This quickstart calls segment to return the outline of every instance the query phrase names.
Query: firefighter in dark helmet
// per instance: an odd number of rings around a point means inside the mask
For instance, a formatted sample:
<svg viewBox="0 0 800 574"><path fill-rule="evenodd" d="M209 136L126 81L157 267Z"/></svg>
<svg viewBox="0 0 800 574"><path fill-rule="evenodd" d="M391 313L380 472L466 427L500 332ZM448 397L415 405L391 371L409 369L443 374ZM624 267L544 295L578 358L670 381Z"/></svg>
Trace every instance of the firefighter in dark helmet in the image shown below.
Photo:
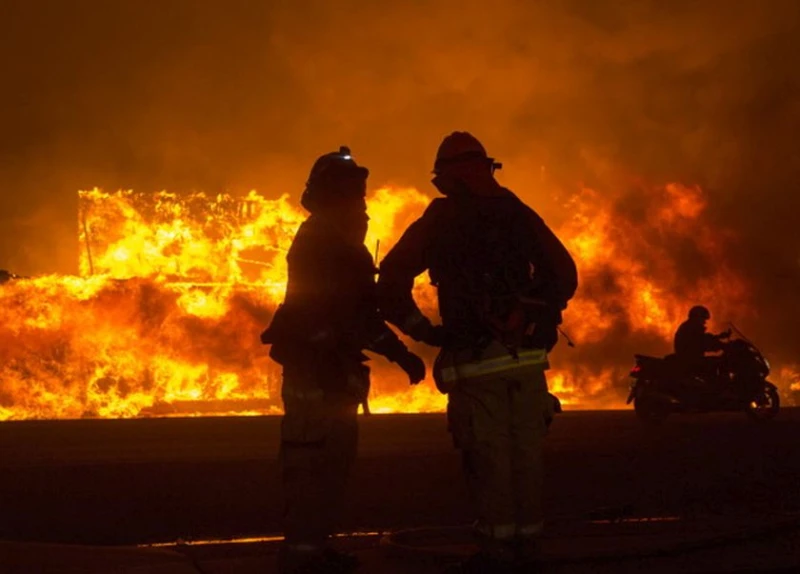
<svg viewBox="0 0 800 574"><path fill-rule="evenodd" d="M679 327L675 334L674 341L675 356L688 375L700 378L704 383L704 390L711 392L715 386L717 369L721 361L716 357L707 357L706 353L722 351L724 347L723 341L731 336L731 330L716 334L708 333L706 325L711 317L710 311L705 306L697 305L690 309L687 319Z"/></svg>
<svg viewBox="0 0 800 574"><path fill-rule="evenodd" d="M365 197L368 169L358 165L344 146L339 151L321 156L314 164L300 203L312 214L300 227L287 254L288 278L285 298L262 337L262 343L271 344L270 356L283 367L282 397L285 413L282 420L280 460L285 500L284 528L285 542L278 557L282 573L348 572L357 568L357 560L330 548L327 542L335 527L348 474L357 451L357 405L365 404L369 386L369 370L363 350L373 351L400 365L414 385L426 377L423 360L409 351L380 317L377 306L375 276L377 270L364 243L368 222Z"/></svg>
<svg viewBox="0 0 800 574"><path fill-rule="evenodd" d="M456 447L462 450L465 476L477 514L476 530L482 550L455 569L461 572L505 572L535 560L542 524L542 443L556 400L548 391L545 375L549 352L557 342L561 314L577 288L577 269L568 251L538 215L495 179L494 172L499 166L475 137L465 132L454 132L443 139L436 156L433 183L445 197L434 199L421 217L413 223L381 263L378 284L379 304L384 317L415 340L442 347L434 367L434 378L440 390L448 394L448 424ZM434 326L421 312L412 298L413 279L427 269L437 292L442 325Z"/></svg>

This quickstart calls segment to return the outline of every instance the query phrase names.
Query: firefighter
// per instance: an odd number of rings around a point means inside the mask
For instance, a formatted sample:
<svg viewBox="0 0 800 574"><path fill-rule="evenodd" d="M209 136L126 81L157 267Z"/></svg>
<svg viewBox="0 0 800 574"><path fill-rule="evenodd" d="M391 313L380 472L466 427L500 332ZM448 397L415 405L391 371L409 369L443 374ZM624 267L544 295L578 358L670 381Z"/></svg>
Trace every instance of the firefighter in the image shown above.
<svg viewBox="0 0 800 574"><path fill-rule="evenodd" d="M377 307L375 276L377 270L364 243L368 222L365 197L368 169L356 164L346 146L320 157L314 164L300 202L311 214L301 225L288 252L288 279L285 298L260 340L271 345L270 356L283 367L282 398L285 410L281 425L280 462L285 501L284 520L285 541L279 554L279 567L282 573L349 572L358 566L356 558L333 550L327 543L340 513L343 492L357 449L357 415L359 403L365 405L369 387L369 370L363 350L373 351L400 365L414 385L425 378L425 365L419 357L409 351L380 316Z"/></svg>
<svg viewBox="0 0 800 574"><path fill-rule="evenodd" d="M378 296L383 317L415 340L442 347L434 365L434 378L440 391L448 394L448 425L456 447L462 451L464 472L477 515L476 531L482 550L456 568L460 572L502 572L535 560L542 526L542 441L557 403L548 391L545 375L549 352L557 341L561 314L577 288L577 269L567 250L537 214L495 180L494 173L499 166L475 137L465 132L454 132L443 139L436 156L433 183L444 197L434 199L420 218L413 222L379 266ZM415 277L427 270L436 289L442 325L433 325L415 304L411 294Z"/></svg>

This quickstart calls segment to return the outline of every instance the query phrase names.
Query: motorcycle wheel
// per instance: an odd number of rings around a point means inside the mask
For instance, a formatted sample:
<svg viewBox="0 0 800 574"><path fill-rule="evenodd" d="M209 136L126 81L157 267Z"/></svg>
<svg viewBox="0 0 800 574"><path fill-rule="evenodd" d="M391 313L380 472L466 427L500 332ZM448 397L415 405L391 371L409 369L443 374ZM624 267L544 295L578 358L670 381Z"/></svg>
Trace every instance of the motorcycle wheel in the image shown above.
<svg viewBox="0 0 800 574"><path fill-rule="evenodd" d="M639 419L646 424L658 424L664 421L668 417L669 411L660 402L649 397L645 394L641 394L634 398L634 410Z"/></svg>
<svg viewBox="0 0 800 574"><path fill-rule="evenodd" d="M778 414L780 407L780 399L777 390L771 386L765 386L759 396L755 398L746 405L745 412L752 420L759 421L764 421L772 419Z"/></svg>

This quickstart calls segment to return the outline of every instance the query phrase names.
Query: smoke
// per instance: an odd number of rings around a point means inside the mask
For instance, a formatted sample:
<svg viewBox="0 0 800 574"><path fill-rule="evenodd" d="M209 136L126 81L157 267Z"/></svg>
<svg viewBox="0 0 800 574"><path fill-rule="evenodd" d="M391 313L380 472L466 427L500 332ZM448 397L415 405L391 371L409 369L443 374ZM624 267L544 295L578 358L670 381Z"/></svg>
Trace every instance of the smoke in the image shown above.
<svg viewBox="0 0 800 574"><path fill-rule="evenodd" d="M193 0L166 0L157 9L138 1L67 0L42 7L24 0L5 1L0 66L5 88L0 93L0 266L21 274L77 271L77 190L99 186L106 189L240 191L256 188L270 197L299 192L314 158L343 144L351 145L357 160L371 168L371 185L406 184L433 193L428 182L433 153L443 135L458 128L473 131L505 166L500 177L557 227L570 219L563 200L585 183L614 201L618 214L632 221L649 206L648 187L635 182L700 184L709 202L702 225L731 232L723 258L750 286L751 313L741 327L788 362L798 360L796 325L800 313L800 236L796 229L800 175L800 5L792 0L617 1L569 0L540 3L512 0L489 3L466 0L366 2L311 0L265 2ZM719 262L678 240L665 250L692 282Z"/></svg>

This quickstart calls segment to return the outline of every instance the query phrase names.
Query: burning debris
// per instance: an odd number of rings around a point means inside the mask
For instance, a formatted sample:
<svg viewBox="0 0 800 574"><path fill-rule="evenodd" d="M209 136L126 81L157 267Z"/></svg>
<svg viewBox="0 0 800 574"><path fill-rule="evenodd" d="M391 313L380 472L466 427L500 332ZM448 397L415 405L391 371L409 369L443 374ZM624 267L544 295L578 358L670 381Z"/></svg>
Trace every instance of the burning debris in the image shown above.
<svg viewBox="0 0 800 574"><path fill-rule="evenodd" d="M270 201L254 192L240 198L222 195L116 192L94 190L80 193L80 276L21 278L7 272L0 272L0 349L0 419L102 417L280 413L279 367L270 361L258 338L283 296L286 278L285 252L305 214L284 196ZM553 391L568 405L590 408L623 406L628 370L633 352L664 352L690 305L709 301L717 318L748 318L748 286L725 261L727 235L705 223L706 200L700 188L672 184L648 190L646 204L630 207L626 197L584 189L563 206L571 216L557 231L577 260L582 284L565 315L565 328L576 341L576 350L559 344L549 377ZM428 203L428 197L413 189L381 188L370 196L368 245L380 245L383 253ZM420 412L444 410L445 398L428 385L412 389L386 363L375 361L371 402L373 412ZM435 291L423 280L414 293L423 308L433 317ZM787 364L776 381L786 392L798 385L797 367Z"/></svg>
<svg viewBox="0 0 800 574"><path fill-rule="evenodd" d="M0 404L0 419L152 416L280 412L279 368L269 360L258 338L283 294L286 276L285 253L304 215L284 197L271 201L253 193L239 200L225 195L106 193L96 190L80 193L81 277L49 276L7 283L1 290L3 320L0 335L3 340ZM379 190L371 200L372 240L389 243L397 225L403 225L428 202L415 190ZM375 411L414 410L440 410L445 403L433 392L401 397L387 391L374 399Z"/></svg>

